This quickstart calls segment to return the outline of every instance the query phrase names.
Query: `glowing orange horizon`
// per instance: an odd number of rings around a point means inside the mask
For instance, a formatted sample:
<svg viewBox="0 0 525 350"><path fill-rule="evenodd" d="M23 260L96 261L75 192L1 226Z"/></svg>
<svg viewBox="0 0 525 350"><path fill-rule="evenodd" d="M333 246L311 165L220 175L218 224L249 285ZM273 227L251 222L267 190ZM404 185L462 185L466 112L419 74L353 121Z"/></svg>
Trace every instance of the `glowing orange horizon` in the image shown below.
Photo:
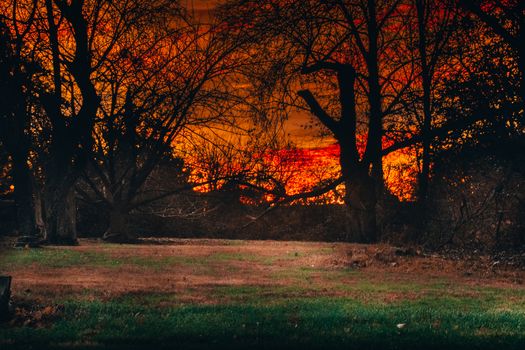
<svg viewBox="0 0 525 350"><path fill-rule="evenodd" d="M294 195L310 191L323 183L336 179L340 176L340 147L336 142L327 146L286 149L276 150L268 152L263 155L264 161L272 170L273 177L280 181L285 190L287 195ZM419 172L416 150L408 148L391 153L384 158L384 177L386 185L390 192L402 201L410 201L415 199L415 190L417 183L417 176ZM340 185L334 190L314 198L302 199L291 203L293 204L342 204L344 195L344 185ZM205 185L195 189L199 192L208 192L222 187L226 181L220 181L213 186ZM192 178L209 178L204 174L205 170L192 171ZM276 197L270 193L263 196L263 202L272 202ZM241 197L243 203L256 204L253 199ZM384 142L385 148L392 142ZM193 164L197 164L200 160L193 160ZM365 148L359 146L360 150ZM271 188L268 184L266 188Z"/></svg>

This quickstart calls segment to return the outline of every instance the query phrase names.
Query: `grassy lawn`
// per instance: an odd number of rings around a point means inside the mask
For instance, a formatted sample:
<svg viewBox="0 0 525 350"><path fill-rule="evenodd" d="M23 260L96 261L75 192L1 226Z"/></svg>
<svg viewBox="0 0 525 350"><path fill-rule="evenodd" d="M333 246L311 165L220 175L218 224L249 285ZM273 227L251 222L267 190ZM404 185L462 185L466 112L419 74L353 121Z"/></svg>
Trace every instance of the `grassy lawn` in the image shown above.
<svg viewBox="0 0 525 350"><path fill-rule="evenodd" d="M522 271L500 272L489 275L482 269L465 278L452 262L431 260L424 273L413 266L427 265L418 258L399 258L395 264L372 261L365 267L356 269L338 260L346 258L349 249L363 249L347 246L329 247L314 243L301 246L259 243L256 248L247 243L234 245L159 247L115 246L89 244L74 248L48 248L37 250L10 250L0 255L0 273L10 273L14 277L13 299L21 308L24 304L33 322L0 326L0 349L95 349L104 348L127 349L165 348L182 349L226 348L287 349L293 348L376 349L525 349L525 288L510 281L522 275ZM52 307L54 312L41 316L46 307ZM139 284L146 277L148 283Z"/></svg>
<svg viewBox="0 0 525 350"><path fill-rule="evenodd" d="M105 302L65 302L63 316L50 328L35 329L26 327L0 330L2 348L24 348L30 345L53 348L109 347L120 348L145 348L152 344L162 347L206 348L212 345L219 348L232 347L324 348L423 349L457 348L462 349L522 349L525 345L525 315L523 311L500 310L478 305L474 299L424 299L413 302L403 302L390 304L364 303L344 298L308 300L299 298L265 305L260 303L205 306L196 305L164 308L142 306L126 300Z"/></svg>

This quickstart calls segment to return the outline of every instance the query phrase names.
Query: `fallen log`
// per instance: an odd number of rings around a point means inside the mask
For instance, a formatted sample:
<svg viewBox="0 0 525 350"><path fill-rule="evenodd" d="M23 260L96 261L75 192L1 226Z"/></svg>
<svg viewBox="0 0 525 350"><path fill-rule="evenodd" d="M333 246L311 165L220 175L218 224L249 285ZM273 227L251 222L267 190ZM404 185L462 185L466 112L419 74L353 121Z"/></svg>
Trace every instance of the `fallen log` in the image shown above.
<svg viewBox="0 0 525 350"><path fill-rule="evenodd" d="M9 320L11 316L10 311L11 280L12 280L11 276L0 276L0 322L4 322Z"/></svg>

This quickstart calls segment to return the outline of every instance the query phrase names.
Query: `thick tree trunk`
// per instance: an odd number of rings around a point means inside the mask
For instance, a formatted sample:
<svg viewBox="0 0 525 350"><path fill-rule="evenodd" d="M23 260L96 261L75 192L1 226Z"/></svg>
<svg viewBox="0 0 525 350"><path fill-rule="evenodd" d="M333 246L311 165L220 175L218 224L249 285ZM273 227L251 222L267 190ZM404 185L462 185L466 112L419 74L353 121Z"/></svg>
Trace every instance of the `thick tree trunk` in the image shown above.
<svg viewBox="0 0 525 350"><path fill-rule="evenodd" d="M127 223L128 218L128 214L126 210L116 209L111 209L109 215L109 223L108 228L103 237L105 241L117 243L131 243L136 242L137 238L129 232L129 229Z"/></svg>
<svg viewBox="0 0 525 350"><path fill-rule="evenodd" d="M53 186L46 194L45 203L46 211L46 234L45 239L49 244L70 245L77 245L76 218L76 208L75 193L73 187L62 183L57 186Z"/></svg>
<svg viewBox="0 0 525 350"><path fill-rule="evenodd" d="M16 209L19 238L16 244L18 246L29 246L33 247L38 246L40 239L40 232L37 225L34 192L32 175L25 158L21 158L13 157L13 166L14 194Z"/></svg>
<svg viewBox="0 0 525 350"><path fill-rule="evenodd" d="M97 111L100 105L100 100L91 77L93 70L89 42L88 23L84 15L85 10L83 1L56 1L46 0L44 4L46 9L53 71L53 93L40 99L52 125L52 143L50 149L50 162L46 172L45 196L44 200L46 217L46 240L53 244L77 244L76 219L75 186L92 148L92 132L94 125ZM73 77L80 91L82 103L80 109L71 117L62 113L63 88L64 82L62 75L61 60L61 45L58 33L58 26L56 22L55 6L59 9L60 13L59 17L65 20L71 28L74 40L75 50L68 66L68 71Z"/></svg>
<svg viewBox="0 0 525 350"><path fill-rule="evenodd" d="M0 140L12 159L12 170L17 227L20 237L20 243L27 245L36 245L38 241L33 199L33 178L28 162L31 141L29 136L30 122L30 116L28 110L28 103L26 99L30 85L28 76L21 70L22 62L19 56L19 52L13 51L12 39L6 26L0 21L0 34L1 38L0 59Z"/></svg>
<svg viewBox="0 0 525 350"><path fill-rule="evenodd" d="M376 209L377 202L375 180L364 171L356 171L348 175L345 184L346 188L345 201L347 207L346 228L347 240L352 242L365 243L377 242L378 237L377 214Z"/></svg>
<svg viewBox="0 0 525 350"><path fill-rule="evenodd" d="M40 239L39 232L36 221L35 204L35 192L32 172L28 164L30 141L25 132L27 115L24 110L20 109L16 115L18 119L12 121L11 129L11 133L5 137L5 143L12 158L13 173L14 197L16 208L16 215L19 238L17 246L37 246Z"/></svg>
<svg viewBox="0 0 525 350"><path fill-rule="evenodd" d="M19 233L22 235L34 235L36 228L36 224L33 199L32 179L30 171L27 166L27 160L22 156L20 158L13 154L13 171L14 195L17 211L17 218Z"/></svg>

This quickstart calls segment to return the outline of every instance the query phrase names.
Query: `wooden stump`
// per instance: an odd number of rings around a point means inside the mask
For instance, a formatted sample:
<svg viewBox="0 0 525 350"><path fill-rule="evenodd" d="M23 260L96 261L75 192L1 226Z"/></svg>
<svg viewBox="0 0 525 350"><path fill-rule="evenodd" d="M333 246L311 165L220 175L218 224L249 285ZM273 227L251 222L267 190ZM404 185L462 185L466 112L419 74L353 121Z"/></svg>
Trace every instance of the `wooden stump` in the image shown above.
<svg viewBox="0 0 525 350"><path fill-rule="evenodd" d="M10 292L11 282L11 276L0 276L0 322L4 322L10 319L10 310L9 305L11 290Z"/></svg>

